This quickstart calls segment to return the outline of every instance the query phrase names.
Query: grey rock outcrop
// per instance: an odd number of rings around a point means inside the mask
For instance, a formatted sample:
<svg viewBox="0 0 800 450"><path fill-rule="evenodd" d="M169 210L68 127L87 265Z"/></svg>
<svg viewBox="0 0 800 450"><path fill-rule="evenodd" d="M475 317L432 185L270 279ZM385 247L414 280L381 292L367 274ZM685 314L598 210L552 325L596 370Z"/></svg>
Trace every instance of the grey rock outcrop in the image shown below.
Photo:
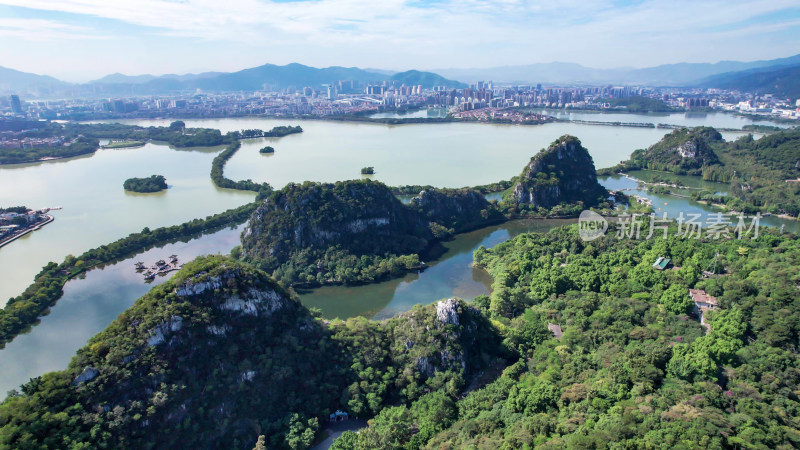
<svg viewBox="0 0 800 450"><path fill-rule="evenodd" d="M584 202L588 207L599 199L608 197L608 193L598 182L594 163L588 152L581 144L580 139L566 134L534 156L523 171L517 184L513 187L512 196L518 205L549 208L562 203Z"/></svg>

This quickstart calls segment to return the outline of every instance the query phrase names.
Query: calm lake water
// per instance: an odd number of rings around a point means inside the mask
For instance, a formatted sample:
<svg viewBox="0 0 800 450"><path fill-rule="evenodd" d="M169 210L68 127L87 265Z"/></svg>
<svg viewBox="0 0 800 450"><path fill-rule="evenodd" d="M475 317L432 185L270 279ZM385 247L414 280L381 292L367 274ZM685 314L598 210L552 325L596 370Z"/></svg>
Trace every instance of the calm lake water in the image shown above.
<svg viewBox="0 0 800 450"><path fill-rule="evenodd" d="M416 184L457 187L489 183L517 176L532 155L565 133L580 137L599 167L610 166L627 157L633 150L651 145L671 130L553 123L539 126L523 126L462 123L389 126L375 124L263 119L186 120L187 125L217 128L225 131L301 124L306 132L277 139L248 140L226 166L226 177L267 181L278 188L290 182L343 180L360 177L360 167L373 165L378 173L373 178L391 185ZM61 206L65 209L53 212L56 221L0 250L0 305L8 298L19 294L48 261L60 262L68 254L77 254L149 227L173 225L251 202L253 194L215 188L209 178L211 161L221 148L177 150L164 145L149 144L139 149L102 150L94 155L36 164L0 166L0 205L24 205L35 208ZM225 230L185 243L172 244L86 274L86 278L69 281L63 296L41 323L0 351L0 394L45 371L64 368L72 354L151 288L133 270L132 261L153 261L175 252L184 262L201 254L227 252L239 243L239 230ZM320 307L326 317L362 315L378 318L388 317L411 306L453 296L470 299L489 292L489 275L471 267L472 251L482 244L489 247L524 231L542 231L562 223L558 221L517 221L461 235L445 245L449 251L424 272L377 284L354 287L329 287L302 294L301 301L309 306ZM171 187L165 192L153 194L126 194L121 185L126 178L154 175L163 174ZM672 207L707 209L683 199L647 195ZM611 177L603 182L612 188L636 187L633 181ZM275 155L265 156L257 151L266 144L276 148ZM170 120L133 121L143 125L167 125Z"/></svg>
<svg viewBox="0 0 800 450"><path fill-rule="evenodd" d="M250 128L268 129L278 125L299 124L304 128L304 133L278 138L245 140L241 149L226 165L225 174L232 179L250 179L261 182L269 182L274 188L280 188L291 182L315 181L326 182L359 178L362 166L374 166L376 173L372 178L390 185L431 185L439 187L460 187L486 184L509 178L520 173L523 167L535 153L565 134L576 135L590 152L598 168L612 166L627 158L632 151L654 144L672 130L643 128L598 126L564 123L552 123L532 126L480 124L476 123L412 124L392 126L380 124L303 120L283 120L251 118L185 120L187 126L217 128L224 132ZM123 122L144 125L168 125L170 120L138 120ZM266 145L274 146L276 153L265 155L257 152ZM742 134L728 133L725 138L734 138Z"/></svg>
<svg viewBox="0 0 800 450"><path fill-rule="evenodd" d="M232 229L228 228L185 242L178 242L149 250L119 262L89 271L84 277L71 280L64 286L64 294L46 316L26 334L19 335L0 352L0 398L4 398L8 390L16 388L31 378L49 371L64 369L75 352L85 344L89 338L106 328L113 320L153 287L166 281L174 272L158 277L150 283L145 283L141 274L135 271L134 262L141 261L149 265L172 254L178 255L181 263L188 262L200 255L226 253L239 243L239 237L244 225Z"/></svg>
<svg viewBox="0 0 800 450"><path fill-rule="evenodd" d="M792 127L787 124L778 124L768 120L754 120L730 113L716 112L694 112L656 113L641 114L619 113L609 113L586 111L572 111L560 109L540 109L535 111L558 119L609 122L666 124L689 127L704 126L709 126L717 128L727 128L740 129L745 125L766 125L784 127Z"/></svg>
<svg viewBox="0 0 800 450"><path fill-rule="evenodd" d="M543 220L517 220L458 235L451 241L444 244L448 251L436 261L429 263L430 267L419 273L379 283L360 286L333 286L323 287L300 295L301 301L304 305L321 309L325 318L344 318L362 315L370 318L383 319L408 310L415 304L428 304L444 298L458 297L470 300L479 295L489 293L492 280L488 273L483 270L472 267L474 250L481 246L492 247L510 238L526 232L544 232L556 227L576 222L576 220L547 219Z"/></svg>
<svg viewBox="0 0 800 450"><path fill-rule="evenodd" d="M95 155L31 164L0 166L0 206L24 205L34 209L59 206L64 209L52 213L55 220L41 229L0 248L0 307L10 298L20 294L32 281L34 276L50 261L60 263L67 254L78 255L91 248L106 244L148 227L153 228L179 224L199 217L203 217L245 204L253 200L253 193L215 188L209 177L211 161L220 149L175 150L165 145L148 144L139 149L99 150ZM155 174L165 175L169 190L151 194L138 194L125 191L121 185L129 177L146 177Z"/></svg>
<svg viewBox="0 0 800 450"><path fill-rule="evenodd" d="M689 199L666 194L655 194L639 188L637 182L622 176L616 175L614 176L601 178L600 182L609 190L625 189L625 194L646 197L652 200L655 214L660 217L667 212L667 219L677 219L682 212L687 219L689 214L700 214L700 221L704 223L709 219L711 214L722 212L721 209L694 202ZM646 171L635 171L636 178L647 180L657 175L663 178L680 179L688 186L692 185L705 189L727 194L730 185L703 181L693 177L682 177L658 172ZM785 227L785 231L800 233L800 221L784 219L773 216L768 216L759 218L759 225L780 228L781 226ZM684 189L670 189L681 195L690 195L694 190ZM745 215L748 227L752 220L750 215ZM733 225L739 220L733 218Z"/></svg>

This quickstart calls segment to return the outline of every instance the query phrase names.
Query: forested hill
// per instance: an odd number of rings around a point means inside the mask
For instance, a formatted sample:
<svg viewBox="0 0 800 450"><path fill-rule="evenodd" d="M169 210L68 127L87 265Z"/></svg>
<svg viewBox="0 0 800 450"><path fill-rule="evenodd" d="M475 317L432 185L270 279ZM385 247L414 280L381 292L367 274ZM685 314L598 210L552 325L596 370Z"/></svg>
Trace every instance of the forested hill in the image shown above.
<svg viewBox="0 0 800 450"><path fill-rule="evenodd" d="M282 282L309 286L371 282L404 273L421 265L420 255L454 234L505 220L521 212L535 214L577 215L582 209L604 203L609 194L598 182L592 158L576 137L564 136L534 156L513 185L504 193L502 203L490 202L476 188L446 189L425 188L407 205L402 204L384 184L368 180L356 180L333 183L316 183L292 184L272 193L254 213L242 236L241 256Z"/></svg>
<svg viewBox="0 0 800 450"><path fill-rule="evenodd" d="M598 183L595 166L591 157L578 138L568 135L564 135L550 145L547 149L543 149L535 155L524 169L516 185L509 190L510 198L519 205L531 208L549 208L561 204L572 204L580 207L593 206L604 200L608 195L607 191Z"/></svg>
<svg viewBox="0 0 800 450"><path fill-rule="evenodd" d="M680 129L668 134L658 143L647 149L635 150L630 160L601 172L608 173L641 169L663 170L682 175L699 175L705 180L729 184L731 196L715 196L713 191L697 193L701 198L716 202L730 210L752 213L759 211L779 214L800 215L800 182L796 181L800 178L800 129L789 129L767 135L759 139L747 135L726 143L715 129L706 127Z"/></svg>
<svg viewBox="0 0 800 450"><path fill-rule="evenodd" d="M775 67L719 74L699 82L700 86L747 92L767 93L791 99L792 103L800 97L800 64L788 67Z"/></svg>
<svg viewBox="0 0 800 450"><path fill-rule="evenodd" d="M420 85L425 89L431 89L437 86L443 86L447 88L456 89L466 88L467 84L457 81L448 79L432 72L423 72L415 70L409 70L409 71L398 73L391 76L390 81L392 81L410 86Z"/></svg>
<svg viewBox="0 0 800 450"><path fill-rule="evenodd" d="M360 417L375 415L387 405L418 400L451 405L473 378L490 365L504 365L505 352L496 329L478 311L455 298L381 322L369 322L362 318L329 324L313 317L298 301L264 273L225 257L209 256L191 262L166 283L153 289L78 352L66 370L34 378L0 404L0 447L19 449L48 448L222 448L251 449L261 434L269 448L306 449L312 443L323 420L339 408Z"/></svg>
<svg viewBox="0 0 800 450"><path fill-rule="evenodd" d="M479 193L470 189L456 190L426 190L408 206L401 203L384 184L368 180L354 180L331 184L319 183L290 184L280 191L275 191L254 213L242 236L242 252L244 259L254 263L280 280L288 283L323 284L369 282L388 276L396 276L420 265L419 254L439 240L448 238L455 232L502 220L502 214Z"/></svg>
<svg viewBox="0 0 800 450"><path fill-rule="evenodd" d="M701 175L703 167L719 163L718 158L711 145L722 141L722 135L712 127L679 128L666 135L658 142L647 148L634 151L626 165L628 169L640 168L645 169L668 171L680 174Z"/></svg>
<svg viewBox="0 0 800 450"><path fill-rule="evenodd" d="M762 230L758 239L688 239L676 236L674 225L668 239L619 240L614 233L588 243L580 239L575 226L542 234L526 234L492 248L475 251L475 263L487 268L494 278L492 297L473 301L504 331L505 344L519 352L521 359L494 382L463 397L452 408L436 408L441 419L433 426L418 417L418 412L431 407L420 401L383 410L367 430L343 435L333 448L412 448L418 427L427 426L437 431L423 448L599 448L798 448L800 444L800 358L797 353L800 335L800 280L796 268L800 261L800 244L795 235ZM689 288L703 290L718 300L719 310L706 311L707 331L694 314ZM651 265L660 255L672 258L674 270L656 270ZM549 324L564 335L557 339L545 326ZM718 272L709 278L702 278L703 269Z"/></svg>

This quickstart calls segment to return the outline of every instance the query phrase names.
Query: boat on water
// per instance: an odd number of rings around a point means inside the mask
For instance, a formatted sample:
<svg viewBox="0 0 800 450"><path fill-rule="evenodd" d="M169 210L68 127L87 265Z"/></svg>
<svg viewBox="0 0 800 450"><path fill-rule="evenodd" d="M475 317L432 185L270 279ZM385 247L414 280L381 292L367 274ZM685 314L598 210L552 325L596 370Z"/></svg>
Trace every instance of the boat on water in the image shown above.
<svg viewBox="0 0 800 450"><path fill-rule="evenodd" d="M139 270L143 270L146 268L143 262L136 262L135 265L136 269Z"/></svg>

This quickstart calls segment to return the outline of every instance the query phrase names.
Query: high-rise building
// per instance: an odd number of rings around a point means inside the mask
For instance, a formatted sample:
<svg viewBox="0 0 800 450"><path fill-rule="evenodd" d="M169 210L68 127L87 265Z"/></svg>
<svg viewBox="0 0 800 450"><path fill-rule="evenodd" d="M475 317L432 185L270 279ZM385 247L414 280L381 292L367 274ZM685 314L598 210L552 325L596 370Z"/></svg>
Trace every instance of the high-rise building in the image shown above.
<svg viewBox="0 0 800 450"><path fill-rule="evenodd" d="M124 113L125 111L125 102L120 99L116 99L112 100L113 110L113 111L119 113Z"/></svg>
<svg viewBox="0 0 800 450"><path fill-rule="evenodd" d="M12 111L15 114L21 114L24 112L23 111L20 99L18 95L10 95L10 100Z"/></svg>

